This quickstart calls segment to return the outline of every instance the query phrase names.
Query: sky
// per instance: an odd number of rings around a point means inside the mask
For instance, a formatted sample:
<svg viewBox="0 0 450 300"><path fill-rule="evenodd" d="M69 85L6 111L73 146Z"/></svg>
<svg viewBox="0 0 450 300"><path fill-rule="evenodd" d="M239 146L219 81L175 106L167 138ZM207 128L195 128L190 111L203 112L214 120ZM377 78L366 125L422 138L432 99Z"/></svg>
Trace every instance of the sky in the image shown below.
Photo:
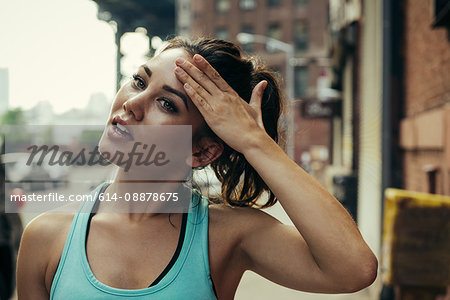
<svg viewBox="0 0 450 300"><path fill-rule="evenodd" d="M108 99L112 100L115 93L116 71L116 51L113 28L107 23L97 19L97 5L90 0L0 0L0 68L7 68L9 72L9 108L21 107L27 109L35 105L40 101L49 101L53 106L55 112L59 113L74 108L83 108L88 102L91 94L100 92L105 94Z"/></svg>

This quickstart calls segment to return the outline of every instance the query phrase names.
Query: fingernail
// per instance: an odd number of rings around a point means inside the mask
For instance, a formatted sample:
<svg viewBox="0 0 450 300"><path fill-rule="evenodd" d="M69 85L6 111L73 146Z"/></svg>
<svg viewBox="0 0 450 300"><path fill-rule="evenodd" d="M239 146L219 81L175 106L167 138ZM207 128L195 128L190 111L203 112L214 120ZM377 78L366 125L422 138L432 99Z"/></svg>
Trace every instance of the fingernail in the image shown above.
<svg viewBox="0 0 450 300"><path fill-rule="evenodd" d="M194 56L194 61L197 62L201 62L202 61L201 57L197 54L195 55Z"/></svg>
<svg viewBox="0 0 450 300"><path fill-rule="evenodd" d="M176 66L175 71L177 74L181 74L182 73L182 69L178 67L177 68Z"/></svg>
<svg viewBox="0 0 450 300"><path fill-rule="evenodd" d="M176 60L176 64L179 65L183 65L185 61L183 58L177 58Z"/></svg>
<svg viewBox="0 0 450 300"><path fill-rule="evenodd" d="M185 89L188 90L191 88L189 84L185 83L184 86Z"/></svg>

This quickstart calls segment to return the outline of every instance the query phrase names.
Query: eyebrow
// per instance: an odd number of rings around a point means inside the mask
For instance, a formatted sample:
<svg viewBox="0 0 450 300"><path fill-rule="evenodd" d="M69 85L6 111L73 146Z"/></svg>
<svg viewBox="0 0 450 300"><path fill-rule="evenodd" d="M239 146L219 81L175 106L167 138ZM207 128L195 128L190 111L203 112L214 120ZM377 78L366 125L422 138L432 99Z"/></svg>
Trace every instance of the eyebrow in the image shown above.
<svg viewBox="0 0 450 300"><path fill-rule="evenodd" d="M187 110L188 111L189 111L187 98L185 94L167 85L165 85L164 84L163 89L176 95L181 98L184 103ZM141 65L141 66L149 77L151 77L152 73L152 71L145 65Z"/></svg>
<svg viewBox="0 0 450 300"><path fill-rule="evenodd" d="M143 65L140 67L143 67L144 70L148 76L149 77L151 77L152 73L151 71L147 66Z"/></svg>
<svg viewBox="0 0 450 300"><path fill-rule="evenodd" d="M164 84L163 89L176 95L181 98L184 103L187 110L188 112L189 110L187 102L187 98L185 94L167 85L165 85Z"/></svg>

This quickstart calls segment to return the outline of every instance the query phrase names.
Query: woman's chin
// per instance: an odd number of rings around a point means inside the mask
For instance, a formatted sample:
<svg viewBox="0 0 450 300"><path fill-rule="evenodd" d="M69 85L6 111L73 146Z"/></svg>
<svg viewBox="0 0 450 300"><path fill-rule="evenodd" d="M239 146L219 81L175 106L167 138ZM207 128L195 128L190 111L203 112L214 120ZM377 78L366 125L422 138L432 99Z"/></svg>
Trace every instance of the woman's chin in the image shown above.
<svg viewBox="0 0 450 300"><path fill-rule="evenodd" d="M112 146L106 135L106 132L107 128L105 128L105 130L102 135L98 144L98 149L100 153L101 154L107 151L111 151L111 146Z"/></svg>

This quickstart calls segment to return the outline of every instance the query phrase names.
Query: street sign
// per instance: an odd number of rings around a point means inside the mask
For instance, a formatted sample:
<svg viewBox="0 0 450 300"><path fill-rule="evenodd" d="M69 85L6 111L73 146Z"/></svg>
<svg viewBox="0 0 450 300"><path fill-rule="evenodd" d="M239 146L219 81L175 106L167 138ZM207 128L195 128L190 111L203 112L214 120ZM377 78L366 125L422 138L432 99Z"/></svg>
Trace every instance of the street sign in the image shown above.
<svg viewBox="0 0 450 300"><path fill-rule="evenodd" d="M325 118L331 118L337 116L341 116L341 111L342 111L341 107L342 103L340 99L333 99L322 101L315 99L310 99L302 101L301 106L301 113L302 117L306 119Z"/></svg>

